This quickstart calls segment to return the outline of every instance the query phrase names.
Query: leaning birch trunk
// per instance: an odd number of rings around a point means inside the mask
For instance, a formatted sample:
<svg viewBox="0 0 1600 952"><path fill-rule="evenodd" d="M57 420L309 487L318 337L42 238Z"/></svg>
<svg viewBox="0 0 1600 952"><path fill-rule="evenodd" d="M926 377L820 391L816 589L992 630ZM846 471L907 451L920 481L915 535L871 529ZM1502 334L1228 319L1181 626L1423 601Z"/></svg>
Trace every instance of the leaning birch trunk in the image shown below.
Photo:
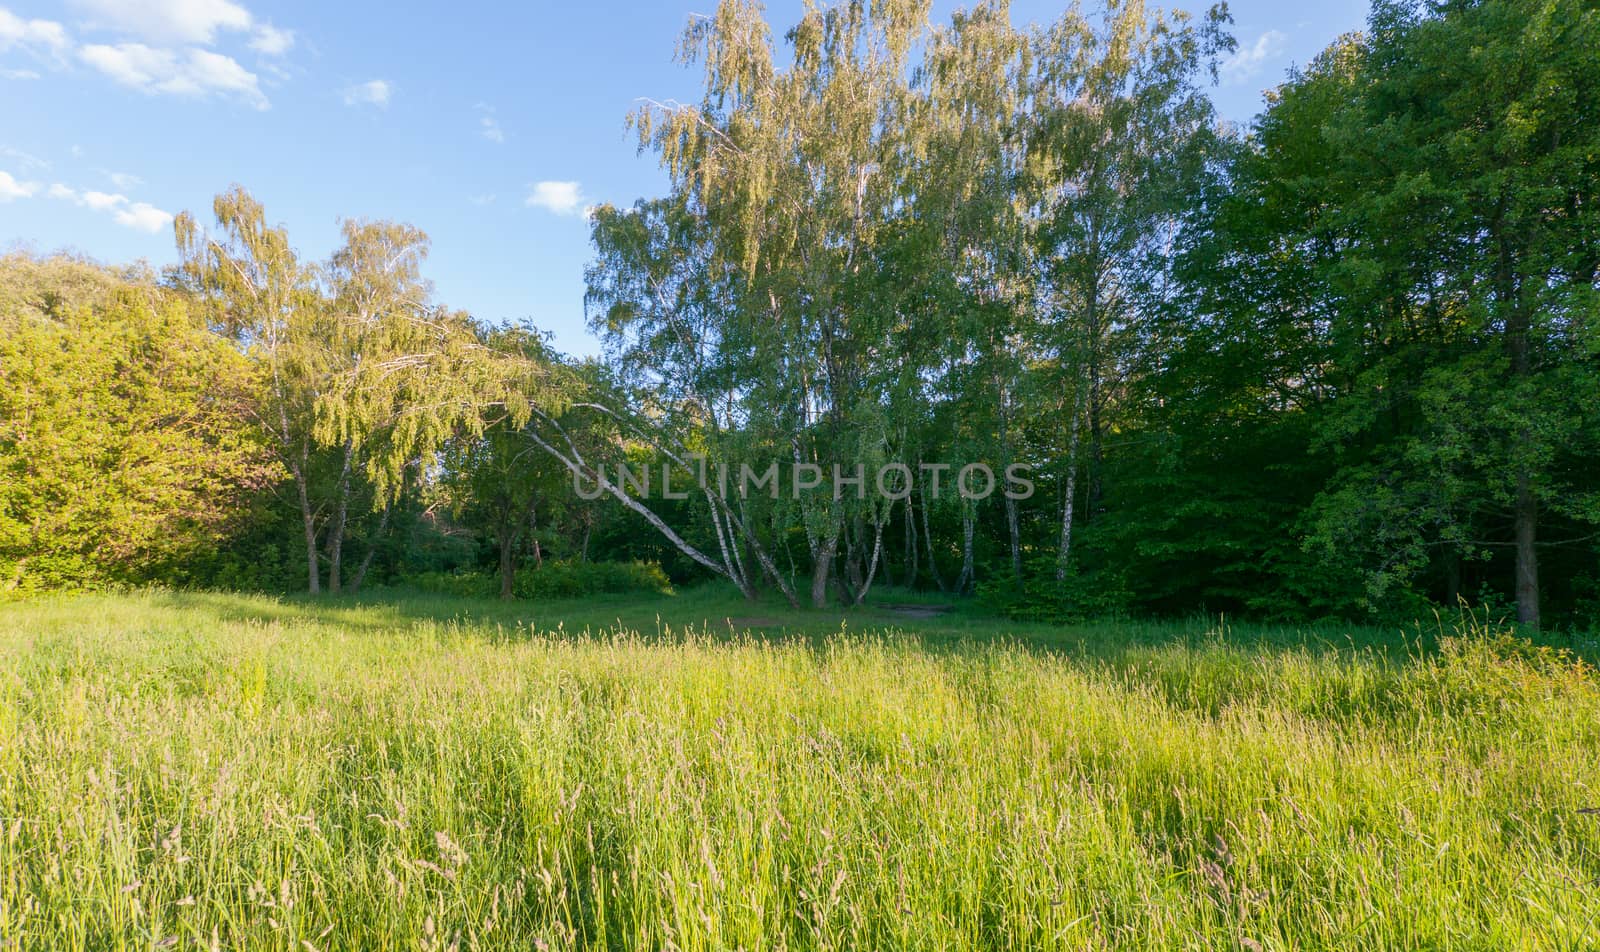
<svg viewBox="0 0 1600 952"><path fill-rule="evenodd" d="M791 607L798 608L800 603L793 587L778 571L776 565L757 534L749 525L742 502L738 514L730 507L721 491L715 491L702 479L702 490L708 503L723 560L723 569L718 572L733 581L748 598L756 598L758 578L744 564L738 551L736 533L747 542L761 566L770 576ZM658 440L651 440L652 444L678 465L688 469L686 460ZM613 410L600 404L583 404L589 407L623 421ZM632 508L639 512L639 503L623 500ZM557 452L541 441L540 445L553 453ZM651 523L659 528L658 521L652 518ZM575 460L582 465L581 456Z"/></svg>
<svg viewBox="0 0 1600 952"><path fill-rule="evenodd" d="M883 519L875 522L874 544L864 582L854 601L857 606L863 604L872 587L883 550L882 542L885 525L888 520L887 512Z"/></svg>
<svg viewBox="0 0 1600 952"><path fill-rule="evenodd" d="M792 586L779 573L774 561L757 534L750 526L742 500L738 513L734 511L720 493L707 493L714 509L719 507L724 514L729 530L730 543L734 545L734 559L739 571L749 582L753 599L758 578L745 567L737 550L737 541L734 537L735 531L745 540L760 566L769 576L792 608L799 608L799 602Z"/></svg>
<svg viewBox="0 0 1600 952"><path fill-rule="evenodd" d="M377 553L379 543L386 534L390 520L393 506L387 504L383 511L377 531L365 554L350 588L351 593L358 592L361 588Z"/></svg>
<svg viewBox="0 0 1600 952"><path fill-rule="evenodd" d="M764 571L784 597L791 608L799 608L799 601L790 579L780 573L774 560L751 527L742 498L739 503L739 509L737 522L741 532L750 544L752 552Z"/></svg>
<svg viewBox="0 0 1600 952"><path fill-rule="evenodd" d="M724 569L724 573L736 586L747 600L755 600L756 590L737 559L736 548L731 551L729 541L730 532L725 529L722 514L713 502L710 509L710 515ZM710 502L711 493L707 490L706 496Z"/></svg>
<svg viewBox="0 0 1600 952"><path fill-rule="evenodd" d="M755 600L758 596L758 578L751 575L741 551L741 540L735 537L731 525L728 534L729 538L728 547L731 558L731 566L741 580L740 586L747 600Z"/></svg>
<svg viewBox="0 0 1600 952"><path fill-rule="evenodd" d="M608 493L643 518L685 556L717 575L732 580L725 566L718 563L680 536L654 512L631 496L623 489L604 477L598 470L591 470L578 458L570 458L530 429L529 436L535 443L576 477L593 479L602 491Z"/></svg>

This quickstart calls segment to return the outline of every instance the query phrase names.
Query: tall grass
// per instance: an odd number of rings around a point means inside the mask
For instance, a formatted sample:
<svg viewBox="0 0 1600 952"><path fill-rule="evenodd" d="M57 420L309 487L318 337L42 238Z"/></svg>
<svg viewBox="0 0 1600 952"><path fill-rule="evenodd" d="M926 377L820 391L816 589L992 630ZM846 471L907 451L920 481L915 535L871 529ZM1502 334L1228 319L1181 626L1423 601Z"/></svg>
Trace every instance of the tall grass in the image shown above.
<svg viewBox="0 0 1600 952"><path fill-rule="evenodd" d="M1578 949L1600 945L1600 803L1600 689L1586 665L1473 625L1412 650L1224 631L1080 629L1063 638L1095 649L1056 652L1021 642L940 641L847 623L834 635L765 640L661 622L619 630L475 620L474 613L300 606L261 599L148 595L65 598L7 607L0 616L0 947L51 949L1218 949Z"/></svg>

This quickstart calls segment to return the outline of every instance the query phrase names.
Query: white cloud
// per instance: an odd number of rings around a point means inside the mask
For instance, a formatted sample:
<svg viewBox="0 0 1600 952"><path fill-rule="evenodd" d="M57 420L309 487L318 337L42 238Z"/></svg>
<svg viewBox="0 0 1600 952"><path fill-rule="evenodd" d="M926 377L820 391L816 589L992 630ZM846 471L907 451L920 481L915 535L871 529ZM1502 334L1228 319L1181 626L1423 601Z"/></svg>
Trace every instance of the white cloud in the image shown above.
<svg viewBox="0 0 1600 952"><path fill-rule="evenodd" d="M574 215L581 211L583 199L580 183L575 181L541 181L532 185L525 201L526 206L543 208L557 215Z"/></svg>
<svg viewBox="0 0 1600 952"><path fill-rule="evenodd" d="M31 197L38 190L38 184L33 182L18 181L9 173L0 170L0 203L6 203L21 198Z"/></svg>
<svg viewBox="0 0 1600 952"><path fill-rule="evenodd" d="M376 79L348 87L343 92L343 100L346 106L353 106L365 104L381 107L387 107L394 89L388 81Z"/></svg>
<svg viewBox="0 0 1600 952"><path fill-rule="evenodd" d="M1252 44L1240 48L1220 65L1219 71L1222 82L1227 85L1236 85L1247 81L1259 74L1267 61L1282 54L1288 37L1278 30L1266 30Z"/></svg>
<svg viewBox="0 0 1600 952"><path fill-rule="evenodd" d="M70 201L83 207L102 212L109 212L116 224L153 234L170 224L173 220L173 215L146 202L131 202L126 196L90 190L81 193L58 182L48 189L49 197Z"/></svg>
<svg viewBox="0 0 1600 952"><path fill-rule="evenodd" d="M143 184L143 180L139 176L127 173L106 171L107 178L111 180L119 189L132 190Z"/></svg>
<svg viewBox="0 0 1600 952"><path fill-rule="evenodd" d="M469 201L474 205L482 207L492 204L496 201L496 195L492 193L487 193L468 197Z"/></svg>
<svg viewBox="0 0 1600 952"><path fill-rule="evenodd" d="M190 49L188 62L190 78L200 90L213 90L237 95L261 109L267 108L269 104L259 88L257 76L246 70L230 57L207 51Z"/></svg>
<svg viewBox="0 0 1600 952"><path fill-rule="evenodd" d="M128 199L124 196L119 194L112 194L91 190L83 193L76 200L83 205L97 211L106 211L127 203Z"/></svg>
<svg viewBox="0 0 1600 952"><path fill-rule="evenodd" d="M280 29L268 24L262 24L257 29L249 44L251 49L268 56L281 56L294 46L295 38L293 31Z"/></svg>
<svg viewBox="0 0 1600 952"><path fill-rule="evenodd" d="M13 160L23 169L34 168L49 169L50 163L31 154L9 146L0 146L0 156Z"/></svg>
<svg viewBox="0 0 1600 952"><path fill-rule="evenodd" d="M270 108L258 76L227 55L208 49L224 33L245 33L248 47L266 57L280 57L294 47L294 31L257 21L247 8L233 0L72 0L86 17L78 25L83 29L112 31L116 42L76 45L60 22L40 19L24 19L0 5L0 53L16 47L55 67L65 67L74 58L122 84L150 94L167 94L200 98L216 94L242 100L260 109ZM31 69L0 68L0 79L39 80L40 73Z"/></svg>
<svg viewBox="0 0 1600 952"><path fill-rule="evenodd" d="M156 233L171 223L175 217L171 214L142 201L114 210L113 217L118 224L152 234Z"/></svg>
<svg viewBox="0 0 1600 952"><path fill-rule="evenodd" d="M269 108L269 102L260 89L258 77L241 66L231 57L205 50L191 48L181 55L173 50L159 49L136 43L126 43L115 45L88 45L79 50L79 56L86 63L118 82L149 94L165 94L201 98L215 93L239 98L261 109Z"/></svg>
<svg viewBox="0 0 1600 952"><path fill-rule="evenodd" d="M76 51L78 58L116 81L148 93L200 97L216 94L239 98L262 110L270 105L260 89L260 79L229 56L206 49L226 33L249 33L248 48L267 56L281 56L294 45L294 32L257 20L246 7L232 0L74 0L74 4L86 14L85 28L106 30L145 41L84 45ZM68 48L64 37L57 51Z"/></svg>
<svg viewBox="0 0 1600 952"><path fill-rule="evenodd" d="M254 24L252 15L246 8L229 0L77 0L76 5L91 15L93 24L136 35L155 42L193 44L212 44L219 31L248 31Z"/></svg>
<svg viewBox="0 0 1600 952"><path fill-rule="evenodd" d="M23 19L4 7L0 7L0 51L19 48L34 54L59 60L70 45L65 29L60 23L41 19Z"/></svg>

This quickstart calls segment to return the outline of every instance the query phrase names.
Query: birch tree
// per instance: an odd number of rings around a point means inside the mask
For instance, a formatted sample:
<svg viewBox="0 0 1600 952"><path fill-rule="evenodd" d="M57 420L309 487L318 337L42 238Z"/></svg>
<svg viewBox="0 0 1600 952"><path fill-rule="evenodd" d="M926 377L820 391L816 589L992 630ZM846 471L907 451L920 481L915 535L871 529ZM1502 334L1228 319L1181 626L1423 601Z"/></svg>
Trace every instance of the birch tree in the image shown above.
<svg viewBox="0 0 1600 952"><path fill-rule="evenodd" d="M1062 386L1073 394L1064 426L1067 457L1058 549L1057 577L1064 577L1069 562L1078 482L1080 433L1087 428L1087 510L1092 519L1103 505L1105 439L1144 337L1140 304L1164 274L1172 237L1195 176L1206 162L1216 120L1204 86L1215 78L1219 56L1233 48L1225 5L1214 6L1198 20L1183 12L1148 11L1141 0L1109 2L1098 27L1070 13L1034 38L1037 79L1033 92L1028 191L1046 296L1055 309L1050 318L1058 368L1068 374Z"/></svg>

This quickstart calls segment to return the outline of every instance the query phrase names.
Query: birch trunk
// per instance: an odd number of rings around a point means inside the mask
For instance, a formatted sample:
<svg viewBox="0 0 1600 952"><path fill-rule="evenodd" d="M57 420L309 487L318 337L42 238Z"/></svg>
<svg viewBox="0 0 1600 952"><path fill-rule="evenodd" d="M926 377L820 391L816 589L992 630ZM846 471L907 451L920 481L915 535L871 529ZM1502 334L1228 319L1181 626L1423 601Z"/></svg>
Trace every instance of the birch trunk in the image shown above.
<svg viewBox="0 0 1600 952"><path fill-rule="evenodd" d="M1065 580L1070 564L1071 547L1080 439L1085 389L1080 382L1078 396L1069 426L1068 455L1057 563L1055 577L1058 582Z"/></svg>
<svg viewBox="0 0 1600 952"><path fill-rule="evenodd" d="M328 590L331 595L341 593L342 548L348 516L350 485L350 469L353 453L353 445L346 441L338 485L335 515L329 529L329 565Z"/></svg>
<svg viewBox="0 0 1600 952"><path fill-rule="evenodd" d="M300 463L293 466L292 473L295 481L302 518L304 535L308 562L308 592L314 595L320 593L320 577L319 550L315 525L315 518L310 503L304 464Z"/></svg>
<svg viewBox="0 0 1600 952"><path fill-rule="evenodd" d="M928 516L928 507L925 502L921 509L922 536L928 559L929 573L935 582L937 587L942 594L948 592L948 588L938 570L937 559L932 542L932 535L929 527Z"/></svg>

